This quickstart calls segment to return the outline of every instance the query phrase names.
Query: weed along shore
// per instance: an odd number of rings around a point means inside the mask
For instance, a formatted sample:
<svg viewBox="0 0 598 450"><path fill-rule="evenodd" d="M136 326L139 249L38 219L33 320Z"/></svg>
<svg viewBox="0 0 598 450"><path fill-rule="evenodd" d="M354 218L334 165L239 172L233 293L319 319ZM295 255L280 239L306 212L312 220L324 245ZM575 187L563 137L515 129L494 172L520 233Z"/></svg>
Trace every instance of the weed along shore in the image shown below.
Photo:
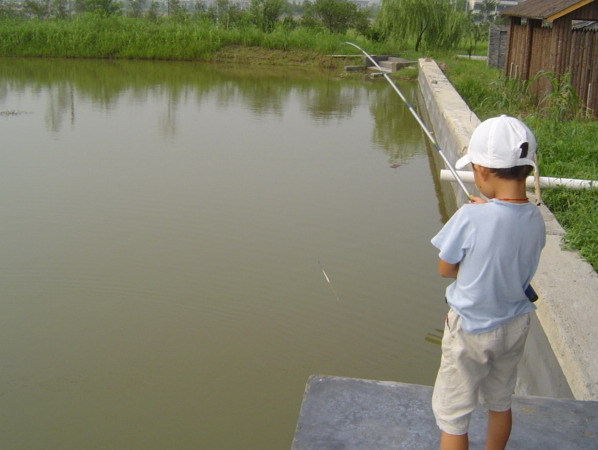
<svg viewBox="0 0 598 450"><path fill-rule="evenodd" d="M303 30L282 30L267 34L254 30L223 29L203 22L181 23L170 21L154 22L123 17L100 17L92 15L61 21L3 21L0 30L0 56L7 56L124 59L229 62L256 65L298 65L318 67L341 68L344 61L325 55L337 52L343 47L341 37L322 32Z"/></svg>

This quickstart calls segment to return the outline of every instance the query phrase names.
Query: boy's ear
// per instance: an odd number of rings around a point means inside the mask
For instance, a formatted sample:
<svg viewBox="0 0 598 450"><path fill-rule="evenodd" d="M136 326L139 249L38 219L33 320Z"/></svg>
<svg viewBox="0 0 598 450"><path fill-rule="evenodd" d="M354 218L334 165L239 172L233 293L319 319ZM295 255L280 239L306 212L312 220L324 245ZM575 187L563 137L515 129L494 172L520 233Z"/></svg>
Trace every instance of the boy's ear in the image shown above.
<svg viewBox="0 0 598 450"><path fill-rule="evenodd" d="M477 166L477 169L481 177L484 181L488 179L488 178L491 174L490 170L486 167L481 166Z"/></svg>

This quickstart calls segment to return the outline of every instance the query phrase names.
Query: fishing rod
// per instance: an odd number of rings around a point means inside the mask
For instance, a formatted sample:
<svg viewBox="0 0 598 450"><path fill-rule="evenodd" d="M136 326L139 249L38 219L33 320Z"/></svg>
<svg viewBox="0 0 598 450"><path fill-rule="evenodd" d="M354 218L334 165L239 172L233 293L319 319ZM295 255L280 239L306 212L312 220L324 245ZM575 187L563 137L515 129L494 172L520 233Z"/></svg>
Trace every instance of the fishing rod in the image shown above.
<svg viewBox="0 0 598 450"><path fill-rule="evenodd" d="M359 46L351 42L343 42L346 44L353 46L363 53L374 65L374 66L380 70L384 77L390 84L403 101L426 135L435 149L439 154L461 188L469 199L472 197L465 185L454 168L445 155L437 142L422 120L416 112L412 105L408 102L406 98L400 90L388 75L379 65L375 60L375 59Z"/></svg>
<svg viewBox="0 0 598 450"><path fill-rule="evenodd" d="M430 132L419 116L400 90L384 70L379 65L375 60L375 59L359 46L351 42L345 42L345 44L351 45L360 51L380 70L384 77L390 84L406 105L411 113L418 123L432 144L443 160L445 164L468 198L472 198L465 185L456 170L455 170ZM538 298L538 295L530 284L525 290L525 294L531 302L535 302Z"/></svg>

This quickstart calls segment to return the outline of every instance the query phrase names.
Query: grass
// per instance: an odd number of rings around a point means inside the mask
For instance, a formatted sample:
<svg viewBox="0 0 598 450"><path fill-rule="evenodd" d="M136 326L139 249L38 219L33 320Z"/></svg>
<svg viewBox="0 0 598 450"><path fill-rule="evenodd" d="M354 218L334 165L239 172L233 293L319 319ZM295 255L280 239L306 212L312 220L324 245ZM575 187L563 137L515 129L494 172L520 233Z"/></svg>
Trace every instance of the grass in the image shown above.
<svg viewBox="0 0 598 450"><path fill-rule="evenodd" d="M281 25L271 33L265 33L249 25L239 28L221 28L206 20L180 22L163 18L155 21L147 19L136 19L119 16L105 17L94 15L79 15L67 20L3 20L0 27L0 56L91 58L160 59L173 60L211 60L226 57L226 54L218 56L218 52L229 46L260 48L270 50L309 52L298 57L300 63L310 65L329 64L328 60L322 59L322 55L338 53L356 53L342 42L352 41L366 45L378 53L396 51L396 46L392 41L373 45L352 30L342 35L304 28L288 29ZM291 62L289 57L278 54L283 61Z"/></svg>
<svg viewBox="0 0 598 450"><path fill-rule="evenodd" d="M598 180L598 166L596 138L598 134L598 121L553 121L534 116L528 116L527 122L537 135L541 173L549 176ZM555 215L566 231L565 240L568 247L577 250L598 272L598 241L596 231L598 227L598 188L587 190L569 190L560 188L543 190L543 200Z"/></svg>
<svg viewBox="0 0 598 450"><path fill-rule="evenodd" d="M161 22L157 23L147 20L138 20L121 17L104 17L83 15L75 17L71 20L51 20L5 21L0 28L0 54L4 56L18 56L90 58L184 59L204 59L219 48L225 39L225 34L214 30L213 26L205 26L199 23L192 27L172 22Z"/></svg>
<svg viewBox="0 0 598 450"><path fill-rule="evenodd" d="M443 63L445 74L455 88L481 120L488 118L500 113L515 115L521 114L521 96L516 93L517 88L511 83L503 79L500 70L488 68L485 62L481 61L457 58L452 55L436 55L435 60Z"/></svg>

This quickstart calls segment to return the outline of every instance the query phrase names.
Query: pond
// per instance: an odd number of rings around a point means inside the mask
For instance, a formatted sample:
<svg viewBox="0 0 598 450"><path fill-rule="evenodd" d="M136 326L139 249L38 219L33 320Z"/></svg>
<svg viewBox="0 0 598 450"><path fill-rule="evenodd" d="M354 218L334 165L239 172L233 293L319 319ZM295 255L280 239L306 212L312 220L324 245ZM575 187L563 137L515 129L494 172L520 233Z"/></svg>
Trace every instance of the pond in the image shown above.
<svg viewBox="0 0 598 450"><path fill-rule="evenodd" d="M290 68L252 68L191 63L64 60L0 59L0 196L2 208L0 290L0 392L2 398L0 448L269 449L290 448L307 378L314 373L432 385L440 358L439 333L446 307L442 299L447 282L436 275L437 253L429 242L446 218L433 163L420 128L386 81L344 78L341 74ZM417 84L400 83L407 97L415 101Z"/></svg>

